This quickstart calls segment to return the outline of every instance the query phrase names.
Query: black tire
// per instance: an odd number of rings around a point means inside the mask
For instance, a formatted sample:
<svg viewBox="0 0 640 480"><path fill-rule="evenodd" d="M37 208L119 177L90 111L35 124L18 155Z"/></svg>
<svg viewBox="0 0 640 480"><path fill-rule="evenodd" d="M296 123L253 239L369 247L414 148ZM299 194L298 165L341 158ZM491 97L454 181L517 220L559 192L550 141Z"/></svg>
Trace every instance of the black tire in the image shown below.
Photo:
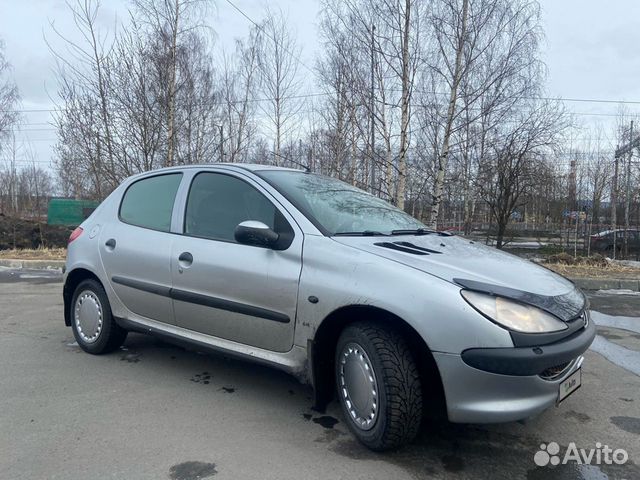
<svg viewBox="0 0 640 480"><path fill-rule="evenodd" d="M88 279L81 282L75 289L70 307L70 312L71 324L74 336L78 344L85 352L97 355L112 352L121 346L125 339L128 332L117 324L113 318L108 298L102 285L97 281L93 279ZM99 301L101 311L102 325L100 330L95 339L91 341L87 341L79 330L79 327L76 320L76 304L80 295L87 295L93 294Z"/></svg>
<svg viewBox="0 0 640 480"><path fill-rule="evenodd" d="M339 400L347 424L359 441L369 448L376 451L390 450L411 442L419 431L422 421L423 407L421 381L416 362L406 341L401 333L380 323L370 322L356 322L346 327L340 336L337 343L335 363L336 379ZM377 412L371 421L372 425L363 429L349 412L341 378L341 357L354 345L361 347L366 354L377 381Z"/></svg>

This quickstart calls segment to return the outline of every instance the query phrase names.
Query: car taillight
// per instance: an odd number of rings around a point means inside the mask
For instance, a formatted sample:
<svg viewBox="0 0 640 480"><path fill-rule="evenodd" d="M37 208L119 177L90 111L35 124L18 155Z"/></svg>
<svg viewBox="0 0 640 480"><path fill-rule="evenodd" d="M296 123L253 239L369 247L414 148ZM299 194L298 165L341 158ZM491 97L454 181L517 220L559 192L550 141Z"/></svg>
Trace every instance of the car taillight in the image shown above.
<svg viewBox="0 0 640 480"><path fill-rule="evenodd" d="M83 229L81 227L77 227L71 234L68 241L68 244L70 244L75 240L83 233Z"/></svg>

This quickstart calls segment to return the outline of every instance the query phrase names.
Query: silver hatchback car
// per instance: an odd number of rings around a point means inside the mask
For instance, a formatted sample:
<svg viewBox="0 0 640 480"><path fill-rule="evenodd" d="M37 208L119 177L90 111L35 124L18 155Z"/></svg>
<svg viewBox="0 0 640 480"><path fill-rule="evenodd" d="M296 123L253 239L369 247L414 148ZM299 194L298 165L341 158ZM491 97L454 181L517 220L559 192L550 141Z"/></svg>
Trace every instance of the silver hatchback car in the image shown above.
<svg viewBox="0 0 640 480"><path fill-rule="evenodd" d="M514 421L533 416L564 399L581 385L582 356L596 335L585 297L571 282L540 266L466 239L431 230L402 211L377 198L337 180L304 171L255 165L213 164L164 169L131 177L115 190L71 236L65 270L64 307L66 326L71 326L80 348L95 355L118 349L129 331L150 333L203 350L214 350L281 368L314 387L316 408L322 408L337 395L347 423L357 438L372 450L386 450L413 440L424 416L441 404L451 422L485 423Z"/></svg>

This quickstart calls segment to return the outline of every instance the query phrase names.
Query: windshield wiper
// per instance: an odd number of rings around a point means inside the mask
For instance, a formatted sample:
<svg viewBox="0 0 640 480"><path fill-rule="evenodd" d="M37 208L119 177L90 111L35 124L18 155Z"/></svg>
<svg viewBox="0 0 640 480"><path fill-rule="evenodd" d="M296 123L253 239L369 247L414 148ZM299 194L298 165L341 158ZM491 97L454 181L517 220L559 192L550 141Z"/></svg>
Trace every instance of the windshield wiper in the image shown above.
<svg viewBox="0 0 640 480"><path fill-rule="evenodd" d="M342 232L338 232L333 234L333 236L387 236L387 234L378 231L368 230L364 230L364 231Z"/></svg>
<svg viewBox="0 0 640 480"><path fill-rule="evenodd" d="M391 235L421 235L436 234L439 232L432 230L430 230L422 228L417 228L419 229L401 229L393 230L391 231Z"/></svg>

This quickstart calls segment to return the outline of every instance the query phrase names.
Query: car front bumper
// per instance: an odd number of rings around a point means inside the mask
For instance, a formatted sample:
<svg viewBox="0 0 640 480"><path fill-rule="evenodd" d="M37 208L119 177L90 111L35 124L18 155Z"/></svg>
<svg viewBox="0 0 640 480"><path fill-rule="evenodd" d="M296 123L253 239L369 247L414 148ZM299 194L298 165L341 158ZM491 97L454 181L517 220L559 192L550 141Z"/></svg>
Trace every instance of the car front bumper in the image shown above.
<svg viewBox="0 0 640 480"><path fill-rule="evenodd" d="M582 366L583 359L582 354L588 349L595 335L595 325L591 323L573 338L545 346L529 348L495 349L480 349L476 351L475 360L486 353L485 362L476 362L482 369L470 365L463 360L463 355L432 352L440 372L446 399L449 421L457 423L500 423L520 420L535 416L557 403L560 384ZM566 361L567 365L558 376L545 377L541 375L547 368ZM517 365L518 374L494 373L509 367L509 358L513 358L512 366ZM531 368L520 368L530 364ZM528 356L532 361L526 362Z"/></svg>

